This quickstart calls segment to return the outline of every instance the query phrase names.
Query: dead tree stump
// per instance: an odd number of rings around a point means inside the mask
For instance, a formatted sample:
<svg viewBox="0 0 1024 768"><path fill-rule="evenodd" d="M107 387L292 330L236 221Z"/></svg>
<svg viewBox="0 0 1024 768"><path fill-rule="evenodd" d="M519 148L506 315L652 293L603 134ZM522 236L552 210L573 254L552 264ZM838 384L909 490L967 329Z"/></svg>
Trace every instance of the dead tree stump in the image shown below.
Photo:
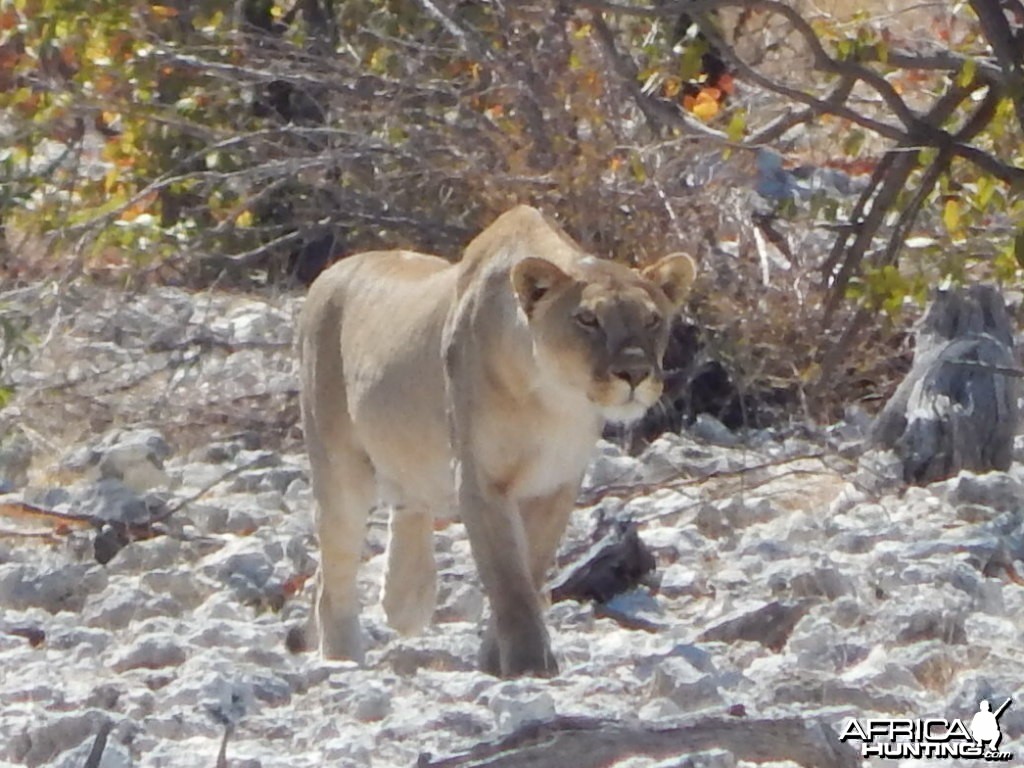
<svg viewBox="0 0 1024 768"><path fill-rule="evenodd" d="M909 483L923 484L951 477L963 469L979 472L1008 469L1012 459L1013 442L1019 420L1020 373L1015 356L1012 324L999 289L990 285L975 285L965 288L938 291L917 329L914 365L874 423L870 437L872 444L894 450L903 462L904 479Z"/></svg>

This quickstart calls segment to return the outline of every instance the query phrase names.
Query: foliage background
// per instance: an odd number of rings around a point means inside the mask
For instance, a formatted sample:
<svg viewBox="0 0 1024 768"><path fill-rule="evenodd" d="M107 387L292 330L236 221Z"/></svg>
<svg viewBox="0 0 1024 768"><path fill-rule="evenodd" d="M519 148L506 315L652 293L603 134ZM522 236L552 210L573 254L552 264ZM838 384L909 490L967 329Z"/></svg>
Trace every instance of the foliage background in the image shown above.
<svg viewBox="0 0 1024 768"><path fill-rule="evenodd" d="M162 3L97 0L3 0L0 4L0 222L3 238L0 268L7 286L51 276L115 281L131 289L154 281L239 288L307 280L338 254L379 247L413 247L456 258L466 240L514 202L528 202L552 211L587 249L636 264L673 250L688 250L702 261L702 277L690 309L710 349L748 389L789 392L814 417L830 416L846 402L886 395L905 363L905 329L932 287L946 280L995 280L1013 288L1024 264L1021 189L1024 184L1024 8L1018 0L935 3L744 0L529 2L413 0L167 0ZM1 360L23 349L17 318L3 314Z"/></svg>

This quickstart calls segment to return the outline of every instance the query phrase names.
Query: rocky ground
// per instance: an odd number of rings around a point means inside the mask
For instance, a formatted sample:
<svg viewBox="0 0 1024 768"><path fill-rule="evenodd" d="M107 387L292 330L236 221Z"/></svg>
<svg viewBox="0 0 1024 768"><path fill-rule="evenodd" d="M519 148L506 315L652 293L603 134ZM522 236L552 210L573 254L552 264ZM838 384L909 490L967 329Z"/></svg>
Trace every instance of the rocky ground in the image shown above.
<svg viewBox="0 0 1024 768"><path fill-rule="evenodd" d="M799 720L832 740L850 717L971 718L981 698L1015 701L1000 719L1004 749L1024 760L1024 590L1024 467L906 490L887 454L857 455L862 424L759 432L738 440L706 420L695 435L662 437L637 459L604 442L599 445L560 561L570 568L610 521L632 517L657 559L660 584L618 597L606 611L574 602L556 603L548 613L562 674L554 680L497 680L473 670L483 603L463 529L455 523L437 532L441 597L434 625L423 637L402 640L386 628L376 603L386 523L377 513L371 523L361 581L370 651L365 669L288 650L287 637L308 615L315 562L306 461L297 435L291 326L299 300L153 289L140 295L33 288L4 297L32 319L35 356L13 373L18 393L0 417L0 624L0 760L12 765L107 768L130 766L409 766L460 753L515 732L526 722L578 716L662 729L717 721L723 735L675 757L620 757L618 766L859 765L836 752L811 758L794 740L769 739L758 749L737 723ZM952 766L957 762L911 760L906 765ZM562 756L559 765L583 765L582 756Z"/></svg>

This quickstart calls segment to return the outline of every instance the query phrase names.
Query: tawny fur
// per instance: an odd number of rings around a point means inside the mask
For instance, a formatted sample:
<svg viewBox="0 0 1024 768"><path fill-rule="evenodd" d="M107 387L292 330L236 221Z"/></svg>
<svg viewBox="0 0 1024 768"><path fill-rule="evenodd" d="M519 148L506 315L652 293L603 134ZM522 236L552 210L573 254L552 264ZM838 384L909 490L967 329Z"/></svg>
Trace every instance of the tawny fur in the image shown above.
<svg viewBox="0 0 1024 768"><path fill-rule="evenodd" d="M382 603L390 625L407 634L421 629L431 618L436 594L432 534L434 516L458 515L464 522L492 613L480 656L483 669L502 676L557 673L542 616L541 587L562 535L586 465L605 420L637 419L661 394L661 366L668 325L693 280L694 264L685 254L667 257L641 273L585 255L568 236L536 210L522 205L507 212L470 243L460 263L406 251L364 253L346 259L323 273L311 288L300 322L303 422L312 471L321 559L315 617L320 648L325 657L363 659L356 580L368 512L380 502L392 508Z"/></svg>

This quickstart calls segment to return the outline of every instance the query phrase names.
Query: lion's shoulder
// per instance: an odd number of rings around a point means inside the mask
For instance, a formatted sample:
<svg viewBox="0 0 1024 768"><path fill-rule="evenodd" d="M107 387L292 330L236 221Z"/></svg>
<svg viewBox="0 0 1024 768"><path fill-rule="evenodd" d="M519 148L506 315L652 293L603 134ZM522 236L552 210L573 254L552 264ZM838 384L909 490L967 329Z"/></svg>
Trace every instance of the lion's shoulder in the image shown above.
<svg viewBox="0 0 1024 768"><path fill-rule="evenodd" d="M510 270L518 261L531 256L541 256L565 270L571 269L586 255L556 221L532 206L518 205L501 215L467 245L460 266L464 276L460 283L464 286L491 273Z"/></svg>

